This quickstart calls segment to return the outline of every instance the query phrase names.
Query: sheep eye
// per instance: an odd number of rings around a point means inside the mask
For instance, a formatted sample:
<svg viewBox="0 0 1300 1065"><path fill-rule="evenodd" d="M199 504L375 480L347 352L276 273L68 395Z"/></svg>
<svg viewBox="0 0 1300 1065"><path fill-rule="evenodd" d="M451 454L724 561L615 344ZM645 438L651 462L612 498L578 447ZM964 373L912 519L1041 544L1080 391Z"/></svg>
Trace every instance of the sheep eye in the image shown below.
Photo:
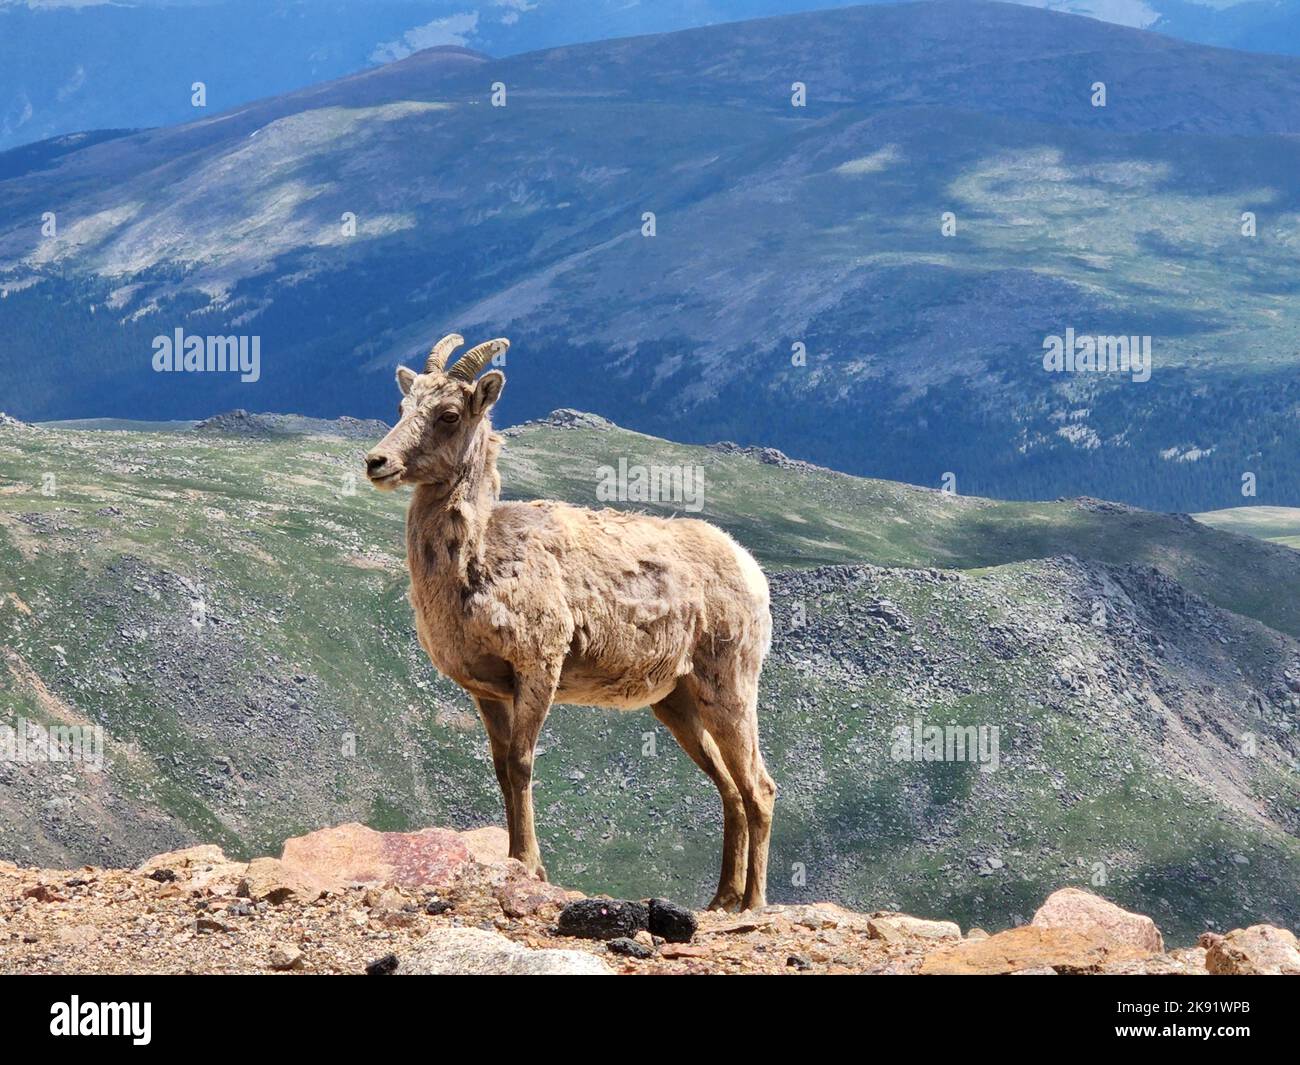
<svg viewBox="0 0 1300 1065"><path fill-rule="evenodd" d="M457 422L460 418L459 412L454 411L446 411L440 417L440 421L450 424Z"/></svg>

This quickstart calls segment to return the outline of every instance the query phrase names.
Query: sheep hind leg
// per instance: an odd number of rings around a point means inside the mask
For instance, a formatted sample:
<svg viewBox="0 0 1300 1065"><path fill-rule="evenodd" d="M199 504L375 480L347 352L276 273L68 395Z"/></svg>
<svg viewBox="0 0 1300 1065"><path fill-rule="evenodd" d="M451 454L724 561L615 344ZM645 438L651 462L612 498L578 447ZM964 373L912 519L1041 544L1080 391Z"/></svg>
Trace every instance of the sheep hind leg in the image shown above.
<svg viewBox="0 0 1300 1065"><path fill-rule="evenodd" d="M757 695L754 685L742 683L734 690L721 694L718 702L706 704L703 724L716 743L722 759L741 797L748 829L748 861L742 909L749 910L765 907L768 858L776 786L766 769L759 746L757 715Z"/></svg>
<svg viewBox="0 0 1300 1065"><path fill-rule="evenodd" d="M474 700L488 736L495 774L502 793L510 851L514 851L517 831L515 820L513 794L509 779L508 760L511 730L509 704L503 701L475 697Z"/></svg>
<svg viewBox="0 0 1300 1065"><path fill-rule="evenodd" d="M718 890L708 907L712 910L740 910L746 882L748 833L745 810L740 793L728 772L715 743L701 725L698 708L685 677L671 694L652 708L655 715L669 730L685 752L714 783L721 797L723 812L722 862Z"/></svg>

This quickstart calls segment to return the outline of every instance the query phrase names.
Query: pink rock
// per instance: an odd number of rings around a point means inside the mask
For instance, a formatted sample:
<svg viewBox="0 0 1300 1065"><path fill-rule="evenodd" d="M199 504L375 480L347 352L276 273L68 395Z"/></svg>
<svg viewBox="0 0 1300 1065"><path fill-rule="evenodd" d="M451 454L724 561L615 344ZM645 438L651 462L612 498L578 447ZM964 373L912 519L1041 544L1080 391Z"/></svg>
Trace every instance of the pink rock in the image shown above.
<svg viewBox="0 0 1300 1065"><path fill-rule="evenodd" d="M509 879L497 887L494 893L505 914L510 917L520 918L551 910L557 912L571 900L572 893L558 886L525 876Z"/></svg>
<svg viewBox="0 0 1300 1065"><path fill-rule="evenodd" d="M1129 912L1098 896L1076 888L1066 888L1053 892L1035 914L1031 926L1042 928L1056 928L1072 931L1106 947L1135 949L1152 953L1163 953L1163 938L1151 917Z"/></svg>
<svg viewBox="0 0 1300 1065"><path fill-rule="evenodd" d="M302 870L320 880L340 887L361 883L388 883L409 887L445 888L451 885L460 869L474 858L462 834L447 829L430 828L410 833L379 832L357 823L319 830L285 842L281 860L286 867Z"/></svg>
<svg viewBox="0 0 1300 1065"><path fill-rule="evenodd" d="M488 826L459 833L476 861L486 864L494 864L504 862L508 859L509 849L509 837L505 829L497 826Z"/></svg>
<svg viewBox="0 0 1300 1065"><path fill-rule="evenodd" d="M397 885L412 886L430 885L438 888L449 884L463 863L473 860L473 856L458 832L431 827L415 833L383 833L383 856L394 872L386 878Z"/></svg>

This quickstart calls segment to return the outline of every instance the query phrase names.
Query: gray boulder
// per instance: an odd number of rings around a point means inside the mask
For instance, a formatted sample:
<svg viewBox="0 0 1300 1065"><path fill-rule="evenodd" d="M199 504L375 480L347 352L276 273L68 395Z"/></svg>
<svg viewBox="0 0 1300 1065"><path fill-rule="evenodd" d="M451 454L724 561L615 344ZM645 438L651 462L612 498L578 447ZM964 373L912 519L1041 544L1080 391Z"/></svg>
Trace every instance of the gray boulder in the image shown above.
<svg viewBox="0 0 1300 1065"><path fill-rule="evenodd" d="M614 975L609 966L596 956L580 951L525 948L497 933L474 928L453 928L433 931L417 942L408 954L401 958L395 975Z"/></svg>

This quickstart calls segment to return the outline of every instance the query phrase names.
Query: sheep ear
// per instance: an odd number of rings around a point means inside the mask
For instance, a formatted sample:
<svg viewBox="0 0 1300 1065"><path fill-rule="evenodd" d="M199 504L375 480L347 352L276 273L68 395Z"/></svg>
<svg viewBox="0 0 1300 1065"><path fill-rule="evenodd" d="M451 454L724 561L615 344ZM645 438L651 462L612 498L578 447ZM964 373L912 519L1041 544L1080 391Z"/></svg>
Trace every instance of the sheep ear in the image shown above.
<svg viewBox="0 0 1300 1065"><path fill-rule="evenodd" d="M414 371L405 366L398 366L396 372L396 380L403 395L409 395L412 384L417 375Z"/></svg>
<svg viewBox="0 0 1300 1065"><path fill-rule="evenodd" d="M481 413L496 402L500 395L505 382L505 377L503 373L497 370L492 370L480 377L477 381L472 397L473 412L476 416Z"/></svg>

